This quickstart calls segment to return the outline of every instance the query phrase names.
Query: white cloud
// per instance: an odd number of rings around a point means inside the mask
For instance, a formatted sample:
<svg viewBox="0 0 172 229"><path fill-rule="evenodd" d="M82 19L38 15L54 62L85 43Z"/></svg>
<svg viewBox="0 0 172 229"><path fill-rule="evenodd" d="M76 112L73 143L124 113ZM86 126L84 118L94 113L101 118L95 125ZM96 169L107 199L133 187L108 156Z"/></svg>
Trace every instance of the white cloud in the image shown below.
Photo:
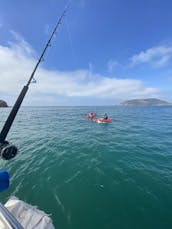
<svg viewBox="0 0 172 229"><path fill-rule="evenodd" d="M41 66L40 66L36 74L37 84L30 85L29 95L27 97L25 101L25 105L64 105L71 105L72 101L75 99L80 101L80 105L86 102L92 104L93 99L99 103L102 101L112 101L118 100L131 98L135 98L156 97L159 92L158 88L145 87L143 82L141 80L112 78L93 73L89 70L78 70L70 72L50 71ZM10 43L10 47L0 46L0 99L8 99L7 101L10 105L14 100L21 89L23 85L25 85L32 71L36 61L33 57L33 50L27 42L22 39L16 43Z"/></svg>
<svg viewBox="0 0 172 229"><path fill-rule="evenodd" d="M107 66L108 72L111 73L112 73L115 68L118 67L122 67L122 66L118 61L114 60L109 60Z"/></svg>
<svg viewBox="0 0 172 229"><path fill-rule="evenodd" d="M135 55L131 58L131 66L134 66L138 64L145 63L151 65L153 67L157 68L162 67L168 64L170 59L171 59L172 55L172 46L156 46L141 52L139 54Z"/></svg>
<svg viewBox="0 0 172 229"><path fill-rule="evenodd" d="M15 50L16 53L16 51L18 52L22 52L20 53L24 55L21 56L25 56L29 55L30 56L34 54L34 51L28 42L26 42L20 34L15 32L16 31L11 30L10 32L15 40L15 42L8 42L11 49Z"/></svg>

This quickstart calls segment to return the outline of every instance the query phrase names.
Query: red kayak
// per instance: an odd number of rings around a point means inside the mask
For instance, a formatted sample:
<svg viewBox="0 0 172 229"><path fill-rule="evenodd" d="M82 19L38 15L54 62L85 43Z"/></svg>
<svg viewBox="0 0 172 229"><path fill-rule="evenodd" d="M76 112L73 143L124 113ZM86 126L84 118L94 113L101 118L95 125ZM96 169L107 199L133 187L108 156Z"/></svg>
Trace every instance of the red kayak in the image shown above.
<svg viewBox="0 0 172 229"><path fill-rule="evenodd" d="M112 119L99 118L95 117L95 113L92 112L88 114L87 113L86 118L98 123L111 123L112 121Z"/></svg>
<svg viewBox="0 0 172 229"><path fill-rule="evenodd" d="M112 119L108 119L98 118L93 118L92 120L98 123L111 123L112 121Z"/></svg>

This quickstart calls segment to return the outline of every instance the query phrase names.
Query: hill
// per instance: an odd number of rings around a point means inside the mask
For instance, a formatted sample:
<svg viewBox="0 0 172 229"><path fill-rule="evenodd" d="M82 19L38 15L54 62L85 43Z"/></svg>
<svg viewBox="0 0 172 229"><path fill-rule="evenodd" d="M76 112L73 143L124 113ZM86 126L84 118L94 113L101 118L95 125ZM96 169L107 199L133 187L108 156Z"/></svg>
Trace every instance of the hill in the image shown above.
<svg viewBox="0 0 172 229"><path fill-rule="evenodd" d="M138 99L128 100L121 103L120 104L120 105L125 106L165 106L172 105L172 103L170 103L166 101L154 98L148 98L146 99Z"/></svg>
<svg viewBox="0 0 172 229"><path fill-rule="evenodd" d="M0 107L8 107L7 103L5 101L1 100L0 101Z"/></svg>

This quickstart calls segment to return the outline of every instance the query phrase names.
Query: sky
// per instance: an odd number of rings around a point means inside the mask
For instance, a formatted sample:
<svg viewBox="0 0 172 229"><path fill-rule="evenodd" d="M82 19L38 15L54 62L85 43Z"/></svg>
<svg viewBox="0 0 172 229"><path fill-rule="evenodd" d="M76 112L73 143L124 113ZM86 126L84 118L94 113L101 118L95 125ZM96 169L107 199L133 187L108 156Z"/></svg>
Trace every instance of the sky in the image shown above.
<svg viewBox="0 0 172 229"><path fill-rule="evenodd" d="M67 3L69 3L69 7L65 16L46 54L35 75L36 83L32 83L22 105L29 106L71 106L104 105L113 105L118 104L124 100L142 98L157 98L172 102L172 13L171 15L172 3L170 0L146 0L142 1L134 0L72 0L68 1L60 0L37 1L11 0L0 0L0 98L6 101L9 105L13 105L22 88L27 82L40 55L58 19L62 13Z"/></svg>

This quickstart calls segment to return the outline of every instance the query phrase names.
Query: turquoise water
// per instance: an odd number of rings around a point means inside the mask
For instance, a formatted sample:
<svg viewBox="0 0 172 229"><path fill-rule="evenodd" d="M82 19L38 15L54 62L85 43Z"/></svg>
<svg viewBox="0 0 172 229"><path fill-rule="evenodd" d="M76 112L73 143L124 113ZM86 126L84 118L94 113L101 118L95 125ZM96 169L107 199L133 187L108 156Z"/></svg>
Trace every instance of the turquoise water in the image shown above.
<svg viewBox="0 0 172 229"><path fill-rule="evenodd" d="M172 229L172 223L172 107L115 107L56 107L22 108L18 115L7 139L17 145L20 151L16 158L10 161L0 160L0 167L9 171L11 179L10 189L0 194L0 200L3 204L11 194L27 202L37 206L51 215L56 228L65 229L154 229ZM106 111L113 120L113 123L105 124L99 124L85 119L85 114L92 111L100 116ZM0 109L0 127L2 127L11 108Z"/></svg>

